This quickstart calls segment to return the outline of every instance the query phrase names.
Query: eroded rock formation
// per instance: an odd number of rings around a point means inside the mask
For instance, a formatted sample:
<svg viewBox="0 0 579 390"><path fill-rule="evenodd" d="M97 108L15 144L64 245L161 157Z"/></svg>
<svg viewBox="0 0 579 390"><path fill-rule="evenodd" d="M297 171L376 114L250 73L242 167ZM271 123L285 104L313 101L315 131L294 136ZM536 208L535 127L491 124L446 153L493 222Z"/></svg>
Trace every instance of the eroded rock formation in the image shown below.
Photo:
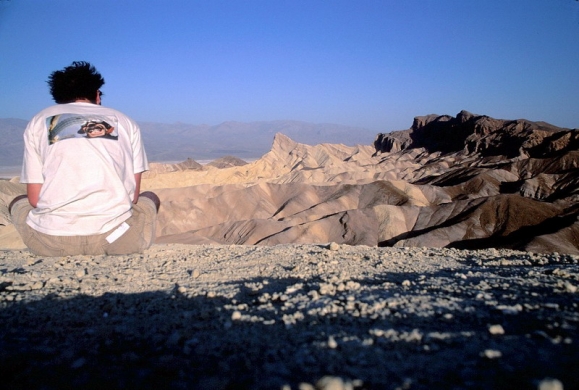
<svg viewBox="0 0 579 390"><path fill-rule="evenodd" d="M540 252L555 252L579 254L579 132L574 129L563 129L541 122L522 120L499 120L462 111L456 117L433 115L416 117L410 129L377 136L374 145L347 146L338 144L303 145L282 134L276 134L271 150L259 159L248 164L231 158L202 166L191 159L181 164L159 164L143 177L142 190L156 190L162 201L157 227L158 243L203 243L269 245L285 243L318 243L335 242L340 244L380 246L449 247L471 249L506 248Z"/></svg>
<svg viewBox="0 0 579 390"><path fill-rule="evenodd" d="M579 253L578 194L579 169L578 132L539 122L499 120L462 111L455 117L434 115L416 118L410 130L378 135L374 148L367 146L350 147L332 144L311 146L299 144L280 134L276 135L271 151L255 162L239 167L182 174L174 178L147 182L148 188L155 188L164 200L158 228L159 242L258 244L334 242L353 245L412 246L469 248L511 248L542 252Z"/></svg>

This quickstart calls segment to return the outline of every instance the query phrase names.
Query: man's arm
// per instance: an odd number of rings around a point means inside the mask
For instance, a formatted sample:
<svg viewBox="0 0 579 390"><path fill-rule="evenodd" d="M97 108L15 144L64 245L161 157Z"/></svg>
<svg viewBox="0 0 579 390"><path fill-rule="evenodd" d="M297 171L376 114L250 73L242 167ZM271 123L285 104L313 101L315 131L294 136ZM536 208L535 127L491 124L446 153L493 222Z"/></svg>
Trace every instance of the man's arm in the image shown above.
<svg viewBox="0 0 579 390"><path fill-rule="evenodd" d="M27 183L27 196L30 204L36 209L37 205L39 199L39 195L42 187L42 183Z"/></svg>
<svg viewBox="0 0 579 390"><path fill-rule="evenodd" d="M142 172L134 174L136 186L135 187L135 192L133 202L135 204L137 204L138 198L140 194L141 177L142 173Z"/></svg>

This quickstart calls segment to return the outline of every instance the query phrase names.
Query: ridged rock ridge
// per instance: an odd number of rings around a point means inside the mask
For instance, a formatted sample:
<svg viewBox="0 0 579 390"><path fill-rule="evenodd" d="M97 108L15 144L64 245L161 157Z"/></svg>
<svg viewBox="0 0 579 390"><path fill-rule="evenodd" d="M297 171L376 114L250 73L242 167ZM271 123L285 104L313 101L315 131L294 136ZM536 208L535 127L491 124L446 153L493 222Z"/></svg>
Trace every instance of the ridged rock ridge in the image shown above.
<svg viewBox="0 0 579 390"><path fill-rule="evenodd" d="M258 160L242 167L211 171L211 185L199 184L180 190L165 187L158 190L164 198L171 199L169 218L161 218L159 229L160 242L260 244L327 242L333 241L353 245L454 247L474 249L494 247L546 252L578 253L577 194L579 153L575 151L577 130L563 129L540 122L498 120L462 111L455 117L434 115L416 118L411 129L382 137L375 147L325 144L310 146L297 143L282 134L276 134L271 151ZM380 147L389 143L397 147L388 151ZM149 184L153 188L160 188L153 180ZM207 181L208 176L198 177L199 181ZM457 131L461 137L449 136Z"/></svg>

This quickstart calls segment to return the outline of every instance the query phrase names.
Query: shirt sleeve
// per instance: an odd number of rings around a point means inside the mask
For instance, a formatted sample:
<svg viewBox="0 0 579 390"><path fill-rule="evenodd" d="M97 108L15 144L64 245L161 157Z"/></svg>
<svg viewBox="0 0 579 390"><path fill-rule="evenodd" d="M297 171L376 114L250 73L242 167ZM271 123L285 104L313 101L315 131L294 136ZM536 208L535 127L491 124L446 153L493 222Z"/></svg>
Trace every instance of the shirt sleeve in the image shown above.
<svg viewBox="0 0 579 390"><path fill-rule="evenodd" d="M143 141L141 136L141 132L139 126L132 120L130 120L131 124L131 140L133 155L133 161L134 173L140 173L149 170L148 160L146 154Z"/></svg>
<svg viewBox="0 0 579 390"><path fill-rule="evenodd" d="M30 121L25 130L23 135L24 141L24 151L23 162L20 180L21 183L44 183L43 168L43 162L41 146L41 142L48 142L48 139L42 139L41 135L45 133L44 131L45 123L37 116Z"/></svg>

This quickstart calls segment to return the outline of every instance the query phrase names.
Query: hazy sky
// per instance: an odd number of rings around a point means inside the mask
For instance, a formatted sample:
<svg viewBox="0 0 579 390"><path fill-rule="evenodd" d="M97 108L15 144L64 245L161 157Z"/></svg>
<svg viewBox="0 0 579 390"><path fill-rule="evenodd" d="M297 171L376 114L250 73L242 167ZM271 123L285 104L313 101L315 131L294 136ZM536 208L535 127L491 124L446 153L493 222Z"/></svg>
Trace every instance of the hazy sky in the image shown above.
<svg viewBox="0 0 579 390"><path fill-rule="evenodd" d="M52 102L46 83L48 75L78 59L92 62L105 78L103 105L115 107L139 121L176 122L212 125L231 120L242 122L291 119L317 123L334 123L364 127L381 132L409 128L414 116L434 113L455 115L462 109L496 118L542 120L563 127L579 127L579 1L569 0L245 0L0 0L0 116L27 119Z"/></svg>

